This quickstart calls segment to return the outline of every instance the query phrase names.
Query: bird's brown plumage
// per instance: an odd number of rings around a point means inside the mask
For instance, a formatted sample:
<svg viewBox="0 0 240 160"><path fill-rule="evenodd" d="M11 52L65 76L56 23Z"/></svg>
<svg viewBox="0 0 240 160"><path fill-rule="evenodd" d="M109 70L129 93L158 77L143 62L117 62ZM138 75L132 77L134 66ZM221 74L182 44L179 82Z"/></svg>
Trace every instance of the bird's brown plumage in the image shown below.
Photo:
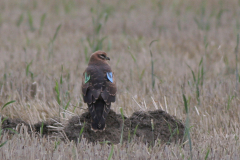
<svg viewBox="0 0 240 160"><path fill-rule="evenodd" d="M117 92L115 78L110 66L106 61L111 59L109 58L108 58L106 53L102 51L97 51L91 55L90 60L86 69L83 74L82 83L82 91L84 102L87 103L89 111L91 115L92 121L92 129L96 131L97 130L104 130L105 128L105 121L108 114L110 110L111 104L111 102L115 102L116 90ZM107 76L107 73L112 73L112 79Z"/></svg>

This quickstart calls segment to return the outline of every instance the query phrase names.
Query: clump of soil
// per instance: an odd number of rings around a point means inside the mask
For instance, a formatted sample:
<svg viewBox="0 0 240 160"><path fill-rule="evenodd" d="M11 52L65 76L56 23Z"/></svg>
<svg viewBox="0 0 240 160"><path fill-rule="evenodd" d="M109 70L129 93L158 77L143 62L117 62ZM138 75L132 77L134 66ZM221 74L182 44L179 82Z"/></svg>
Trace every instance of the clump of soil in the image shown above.
<svg viewBox="0 0 240 160"><path fill-rule="evenodd" d="M182 139L184 135L184 125L180 122L182 121L178 120L164 111L160 110L154 110L156 111L140 112L134 112L130 118L129 117L125 123L125 124L131 132L132 133L134 133L135 128L137 127L136 132L136 136L139 137L143 137L143 141L150 143L151 143L157 139L161 140L163 142L177 142L178 140L182 140Z"/></svg>
<svg viewBox="0 0 240 160"><path fill-rule="evenodd" d="M80 133L82 127L84 126L84 129L82 134L84 138L85 138L90 142L95 142L99 141L101 142L105 141L109 141L116 144L120 142L121 133L122 127L122 120L121 115L116 114L114 111L110 110L106 120L106 126L105 131L100 132L100 131L95 132L91 130L91 117L89 112L83 113L80 117L76 116L71 118L73 119L70 119L68 124L65 128L65 132L70 141L71 140L77 141L80 137L79 133ZM126 138L128 133L124 132L124 140L128 140Z"/></svg>
<svg viewBox="0 0 240 160"><path fill-rule="evenodd" d="M49 126L57 126L55 121L51 120L40 122L39 122L35 124L30 126L29 124L22 120L18 118L14 119L10 118L6 118L2 117L2 124L1 128L7 130L5 131L9 131L11 133L16 133L13 131L18 131L18 129L22 126L26 126L28 130L28 133L31 133L32 131L41 133L41 127L42 129L42 134L45 135L49 135L53 133L54 131L49 128ZM9 130L9 128L12 129L14 130Z"/></svg>
<svg viewBox="0 0 240 160"><path fill-rule="evenodd" d="M80 137L80 133L82 126L84 129L82 135L86 139L91 142L104 141L109 141L115 144L120 142L121 135L123 126L123 141L127 141L134 137L141 138L143 142L152 143L158 139L162 142L175 142L182 139L184 134L184 126L180 121L166 113L165 111L159 110L144 112L134 112L130 118L124 117L124 123L121 115L117 114L111 110L106 120L106 127L105 131L99 132L95 132L91 130L91 118L89 113L87 112L83 114L79 117L76 116L71 119L68 124L65 128L65 132L67 136L70 140L74 140L77 141Z"/></svg>
<svg viewBox="0 0 240 160"><path fill-rule="evenodd" d="M49 120L47 121L39 122L33 125L33 127L36 133L37 132L43 132L41 134L45 135L49 135L56 131L51 129L51 128L48 127L50 126L54 126L58 127L60 126L55 123L57 122L53 120ZM42 128L42 131L41 130Z"/></svg>
<svg viewBox="0 0 240 160"><path fill-rule="evenodd" d="M73 140L77 142L79 138L85 137L89 142L98 142L109 141L112 143L116 144L120 142L121 136L124 143L125 142L130 141L134 139L136 140L141 139L141 141L152 144L157 139L164 143L176 142L183 139L184 133L184 126L181 121L170 115L164 111L160 110L151 111L145 112L141 111L135 112L128 118L124 116L124 120L123 121L121 114L117 114L113 111L111 109L106 120L106 129L101 132L99 131L95 132L91 130L91 117L89 112L84 113L80 116L75 116L70 119L65 127L61 127L53 120L43 122L39 122L31 126L27 123L19 119L14 119L8 118L3 121L2 125L2 129L12 128L18 130L17 127L23 125L27 126L29 134L32 131L40 133L40 131L42 135L52 135L60 131L65 131L66 135L69 140ZM48 126L55 126L63 129L53 130ZM81 134L81 128L83 132ZM41 132L41 128L43 129Z"/></svg>
<svg viewBox="0 0 240 160"><path fill-rule="evenodd" d="M19 127L25 125L23 126L27 126L28 130L29 133L30 131L30 125L18 118L14 119L10 118L6 118L2 117L1 121L3 121L2 124L2 129L6 129L10 128L13 129L17 129ZM15 133L11 130L9 130L10 133Z"/></svg>

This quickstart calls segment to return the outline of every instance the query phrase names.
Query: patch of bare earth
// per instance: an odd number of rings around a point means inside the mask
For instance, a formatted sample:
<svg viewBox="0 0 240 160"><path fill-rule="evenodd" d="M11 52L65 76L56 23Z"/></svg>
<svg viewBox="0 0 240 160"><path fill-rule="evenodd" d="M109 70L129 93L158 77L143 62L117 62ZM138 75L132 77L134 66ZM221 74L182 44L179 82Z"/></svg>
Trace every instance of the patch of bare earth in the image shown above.
<svg viewBox="0 0 240 160"><path fill-rule="evenodd" d="M99 131L95 132L91 130L91 117L88 111L79 116L74 116L69 120L67 125L63 129L68 139L76 142L82 137L86 138L88 142L100 142L107 141L111 143L118 144L122 136L123 143L134 139L143 142L149 143L151 144L157 140L165 143L181 141L184 135L184 126L181 121L170 115L164 111L160 110L151 111L145 112L141 111L135 112L128 118L124 116L124 121L121 114L117 114L112 110L111 110L106 120L106 124L107 126L105 130L101 132ZM9 118L4 120L2 127L4 129L10 128L15 129L19 126L24 125L28 127L28 132L38 132L44 135L51 135L57 130L52 130L53 126L57 126L57 121L52 120L43 122L39 122L31 126L27 123L19 119L13 119ZM82 127L83 129L82 135L81 133Z"/></svg>

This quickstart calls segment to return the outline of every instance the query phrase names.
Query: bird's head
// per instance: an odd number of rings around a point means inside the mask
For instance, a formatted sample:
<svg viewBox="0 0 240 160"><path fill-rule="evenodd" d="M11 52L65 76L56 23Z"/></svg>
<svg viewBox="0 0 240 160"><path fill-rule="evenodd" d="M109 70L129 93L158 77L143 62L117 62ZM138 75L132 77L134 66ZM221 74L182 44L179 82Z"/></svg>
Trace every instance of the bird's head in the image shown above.
<svg viewBox="0 0 240 160"><path fill-rule="evenodd" d="M107 53L106 53L102 51L97 51L93 53L90 58L89 64L92 63L99 63L104 62L102 63L107 63L107 60L111 60L109 59L111 58L107 57Z"/></svg>

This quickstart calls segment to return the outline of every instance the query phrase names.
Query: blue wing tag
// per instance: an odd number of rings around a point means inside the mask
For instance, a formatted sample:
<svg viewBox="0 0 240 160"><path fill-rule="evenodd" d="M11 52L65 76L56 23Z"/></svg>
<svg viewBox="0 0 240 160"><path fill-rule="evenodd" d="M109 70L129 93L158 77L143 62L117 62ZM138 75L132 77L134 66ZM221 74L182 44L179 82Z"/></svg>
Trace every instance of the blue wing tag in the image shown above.
<svg viewBox="0 0 240 160"><path fill-rule="evenodd" d="M108 80L112 82L113 84L113 76L112 72L107 72L107 76Z"/></svg>

